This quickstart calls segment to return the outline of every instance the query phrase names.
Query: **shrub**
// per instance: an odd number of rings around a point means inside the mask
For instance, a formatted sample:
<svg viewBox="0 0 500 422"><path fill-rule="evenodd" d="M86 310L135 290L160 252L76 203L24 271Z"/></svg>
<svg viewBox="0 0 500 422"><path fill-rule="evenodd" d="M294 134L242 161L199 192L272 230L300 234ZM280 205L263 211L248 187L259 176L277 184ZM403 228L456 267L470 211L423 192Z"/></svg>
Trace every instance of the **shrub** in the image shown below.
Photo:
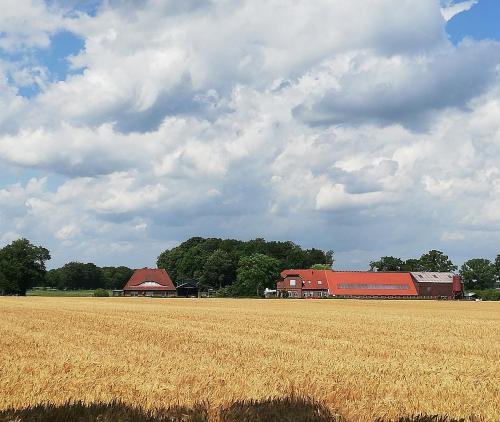
<svg viewBox="0 0 500 422"><path fill-rule="evenodd" d="M96 289L93 294L94 297L109 297L109 292L107 290L103 289Z"/></svg>
<svg viewBox="0 0 500 422"><path fill-rule="evenodd" d="M473 292L477 294L477 296L483 300L488 301L500 301L500 290L494 289L487 289L483 290L473 290Z"/></svg>

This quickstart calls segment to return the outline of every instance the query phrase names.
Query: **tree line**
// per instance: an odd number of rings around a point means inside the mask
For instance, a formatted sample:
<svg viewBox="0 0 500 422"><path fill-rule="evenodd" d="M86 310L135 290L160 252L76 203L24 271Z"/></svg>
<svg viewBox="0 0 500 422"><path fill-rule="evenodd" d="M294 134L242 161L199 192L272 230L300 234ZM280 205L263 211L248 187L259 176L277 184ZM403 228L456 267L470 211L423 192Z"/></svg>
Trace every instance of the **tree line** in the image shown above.
<svg viewBox="0 0 500 422"><path fill-rule="evenodd" d="M316 248L304 249L290 241L267 241L261 238L247 241L228 239L193 237L173 249L162 251L157 260L157 266L166 270L176 284L189 280L194 280L203 288L209 288L218 289L221 295L236 296L251 296L260 294L266 288L274 288L280 272L288 268L309 268L315 265L322 265L331 268L333 261L333 251L324 251Z"/></svg>
<svg viewBox="0 0 500 422"><path fill-rule="evenodd" d="M329 269L334 262L333 251L324 251L316 248L304 249L290 241L267 241L261 238L248 241L228 239L192 237L176 247L164 251L157 257L157 266L167 270L176 285L186 281L195 281L203 288L212 288L224 296L252 296L260 294L266 288L274 288L280 272L285 269L300 268ZM48 287L65 290L92 289L122 289L134 271L126 266L114 267L99 267L92 263L69 262L62 267L46 271L46 262L51 259L50 252L42 246L36 246L26 239L19 239L0 249L0 295L9 294L25 295L28 289L34 286ZM385 256L376 261L370 262L370 271L420 271L455 272L458 268L442 251L432 250L417 258L405 259L389 256ZM469 259L460 267L459 272L467 289L492 289L500 280L500 253L494 261L482 258Z"/></svg>
<svg viewBox="0 0 500 422"><path fill-rule="evenodd" d="M133 270L125 266L113 267L99 267L92 263L70 262L59 268L47 271L44 282L41 286L46 287L55 288L61 290L84 290L105 289L109 290L118 289L122 289L133 273Z"/></svg>
<svg viewBox="0 0 500 422"><path fill-rule="evenodd" d="M133 270L126 267L99 267L92 263L71 262L59 268L46 271L46 262L51 259L50 252L45 247L33 245L29 240L23 238L14 241L0 250L0 295L25 295L28 289L34 287L49 287L64 290L97 289L121 289L131 276Z"/></svg>
<svg viewBox="0 0 500 422"><path fill-rule="evenodd" d="M385 256L380 258L380 260L370 262L370 271L406 271L455 272L458 268L442 251L432 250L422 255L420 258L413 258L405 260L391 256ZM494 261L482 258L476 258L468 260L460 267L459 272L466 289L489 289L494 288L496 283L500 282L500 255L499 253Z"/></svg>

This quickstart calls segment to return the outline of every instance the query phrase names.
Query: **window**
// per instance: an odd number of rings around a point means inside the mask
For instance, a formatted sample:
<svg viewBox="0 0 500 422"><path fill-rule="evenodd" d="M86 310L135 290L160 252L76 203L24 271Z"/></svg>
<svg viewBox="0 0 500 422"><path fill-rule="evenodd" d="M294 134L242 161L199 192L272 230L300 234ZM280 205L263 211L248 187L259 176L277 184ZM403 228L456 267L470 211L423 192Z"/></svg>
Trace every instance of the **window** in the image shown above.
<svg viewBox="0 0 500 422"><path fill-rule="evenodd" d="M145 281L139 284L141 286L160 286L162 285L157 282L153 281Z"/></svg>
<svg viewBox="0 0 500 422"><path fill-rule="evenodd" d="M310 284L311 284L311 280L308 280L307 283Z"/></svg>
<svg viewBox="0 0 500 422"><path fill-rule="evenodd" d="M437 279L438 277L434 274L433 273L433 277Z"/></svg>
<svg viewBox="0 0 500 422"><path fill-rule="evenodd" d="M317 282L318 285L321 285L322 283L321 279L320 281L319 279Z"/></svg>
<svg viewBox="0 0 500 422"><path fill-rule="evenodd" d="M423 278L423 275L422 274L418 274L419 277L422 278Z"/></svg>
<svg viewBox="0 0 500 422"><path fill-rule="evenodd" d="M360 289L381 290L408 290L409 286L405 284L339 284L338 287L340 289Z"/></svg>
<svg viewBox="0 0 500 422"><path fill-rule="evenodd" d="M292 280L290 280L290 286L296 286L296 280L294 279Z"/></svg>

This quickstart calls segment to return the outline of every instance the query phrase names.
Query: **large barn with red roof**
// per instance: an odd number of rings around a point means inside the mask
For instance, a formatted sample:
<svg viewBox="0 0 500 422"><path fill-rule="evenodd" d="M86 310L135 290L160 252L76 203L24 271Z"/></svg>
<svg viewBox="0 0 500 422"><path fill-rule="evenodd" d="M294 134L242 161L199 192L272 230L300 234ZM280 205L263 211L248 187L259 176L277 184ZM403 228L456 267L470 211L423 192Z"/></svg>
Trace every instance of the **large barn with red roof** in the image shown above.
<svg viewBox="0 0 500 422"><path fill-rule="evenodd" d="M135 270L129 281L128 281L123 290L124 296L143 296L166 297L176 296L176 288L167 272L163 269L154 269L144 268Z"/></svg>
<svg viewBox="0 0 500 422"><path fill-rule="evenodd" d="M286 270L281 273L281 280L276 284L279 297L305 298L316 298L333 296L338 297L375 297L398 298L454 298L459 297L464 293L460 277L450 273L426 272L375 272L319 270L308 269L306 270Z"/></svg>

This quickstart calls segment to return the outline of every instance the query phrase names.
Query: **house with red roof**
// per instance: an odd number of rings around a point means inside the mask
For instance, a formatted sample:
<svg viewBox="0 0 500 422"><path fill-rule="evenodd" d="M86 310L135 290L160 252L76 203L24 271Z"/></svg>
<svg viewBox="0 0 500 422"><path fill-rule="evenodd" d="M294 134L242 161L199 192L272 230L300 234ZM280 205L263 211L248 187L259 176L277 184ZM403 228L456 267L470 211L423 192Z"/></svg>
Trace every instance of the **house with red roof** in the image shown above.
<svg viewBox="0 0 500 422"><path fill-rule="evenodd" d="M303 298L317 298L329 296L327 274L328 270L322 270L304 269L302 270L285 270L281 272L281 279L277 284L278 297Z"/></svg>
<svg viewBox="0 0 500 422"><path fill-rule="evenodd" d="M460 298L463 294L463 288L460 277L449 273L378 272L344 271L303 269L301 270L291 269L282 271L281 278L277 284L278 297L303 298L316 298L332 296L339 297L373 297L396 298Z"/></svg>
<svg viewBox="0 0 500 422"><path fill-rule="evenodd" d="M123 296L130 296L169 297L176 296L176 288L166 270L162 269L154 269L144 268L135 270L131 277L123 289Z"/></svg>

